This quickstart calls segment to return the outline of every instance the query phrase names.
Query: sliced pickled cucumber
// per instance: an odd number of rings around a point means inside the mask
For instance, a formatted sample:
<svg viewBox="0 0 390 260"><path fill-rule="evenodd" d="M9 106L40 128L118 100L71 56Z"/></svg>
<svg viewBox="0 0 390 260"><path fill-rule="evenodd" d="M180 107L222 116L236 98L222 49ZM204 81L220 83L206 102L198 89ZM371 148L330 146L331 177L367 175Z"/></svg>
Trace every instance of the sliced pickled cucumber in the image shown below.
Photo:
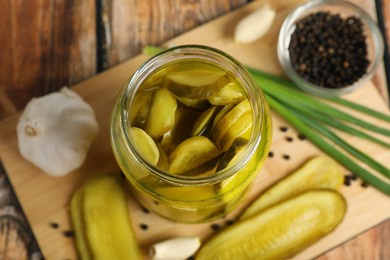
<svg viewBox="0 0 390 260"><path fill-rule="evenodd" d="M219 157L217 157L193 169L183 173L181 175L185 176L198 177L205 177L214 175L216 171L218 165L219 159Z"/></svg>
<svg viewBox="0 0 390 260"><path fill-rule="evenodd" d="M241 117L243 115L251 111L251 108L248 99L245 99L238 104L230 111L217 122L212 130L212 138L215 144L219 144L221 138L231 126L235 124Z"/></svg>
<svg viewBox="0 0 390 260"><path fill-rule="evenodd" d="M229 104L231 105L224 106L216 115L213 122L212 128L214 128L217 122L221 119L229 112L234 108L234 105L233 104Z"/></svg>
<svg viewBox="0 0 390 260"><path fill-rule="evenodd" d="M217 171L219 171L229 166L231 162L235 162L234 161L238 156L239 153L244 147L248 142L248 139L239 137L235 139L229 149L222 155L218 166Z"/></svg>
<svg viewBox="0 0 390 260"><path fill-rule="evenodd" d="M174 125L170 131L163 135L161 142L161 144L165 150L169 154L183 141L190 136L190 133L195 121L196 121L200 114L200 112L191 110L185 109L181 107L177 107L175 115L175 121Z"/></svg>
<svg viewBox="0 0 390 260"><path fill-rule="evenodd" d="M234 191L238 189L236 192L240 192L241 187L247 186L245 185L240 185L243 183L247 183L253 180L256 175L252 173L257 169L260 163L257 157L253 155L249 160L244 166L233 175L227 179L221 182L216 188L220 194L224 194L230 191ZM238 147L235 156L232 158L227 167L228 167L237 161L238 158L240 158L241 152L245 147ZM235 192L232 194L236 194Z"/></svg>
<svg viewBox="0 0 390 260"><path fill-rule="evenodd" d="M186 71L172 72L166 75L165 82L165 87L174 94L179 97L198 99L207 98L212 95L219 91L223 86L229 82L229 79L226 73L222 71L214 71L198 69L199 70L190 70Z"/></svg>
<svg viewBox="0 0 390 260"><path fill-rule="evenodd" d="M193 127L191 132L191 136L201 135L206 129L210 124L210 123L213 119L215 115L218 110L218 108L217 106L213 106L202 113L200 115L197 119Z"/></svg>
<svg viewBox="0 0 390 260"><path fill-rule="evenodd" d="M232 104L236 104L243 100L245 98L245 94L241 86L234 82L230 82L213 95L208 98L209 102L213 105L225 106L226 105Z"/></svg>
<svg viewBox="0 0 390 260"><path fill-rule="evenodd" d="M308 161L301 167L268 189L255 200L244 212L241 217L241 219L247 218L269 207L303 192L313 189L332 189L336 190L339 189L343 182L343 176L341 168L334 160L327 156L317 156Z"/></svg>
<svg viewBox="0 0 390 260"><path fill-rule="evenodd" d="M203 246L196 257L197 260L250 259L286 259L291 257L318 240L333 230L342 220L345 214L347 205L344 199L339 193L328 190L318 190L304 193L270 208L245 220L240 221L220 232Z"/></svg>
<svg viewBox="0 0 390 260"><path fill-rule="evenodd" d="M83 188L83 199L82 203L86 237L90 247L92 255L92 259L142 259L139 246L134 233L128 209L126 196L120 181L114 175L98 175L91 178L86 182Z"/></svg>
<svg viewBox="0 0 390 260"><path fill-rule="evenodd" d="M218 156L219 152L213 143L207 138L203 136L195 136L185 140L176 147L170 155L170 166L168 172L175 174L180 174L191 170L209 161Z"/></svg>
<svg viewBox="0 0 390 260"><path fill-rule="evenodd" d="M220 139L220 143L219 143L222 152L227 151L234 141L235 140L240 137L244 135L246 136L250 135L252 127L252 114L251 112L247 112L238 119L225 133Z"/></svg>
<svg viewBox="0 0 390 260"><path fill-rule="evenodd" d="M177 107L177 103L175 97L166 89L163 88L156 91L153 96L150 106L148 118L146 123L145 130L151 137L156 139L162 136L172 128L174 124L175 112Z"/></svg>
<svg viewBox="0 0 390 260"><path fill-rule="evenodd" d="M134 99L130 111L130 121L132 125L137 125L135 124L140 123L141 125L145 123L147 119L149 111L149 107L151 102L153 92L151 91L144 91L139 93L134 97Z"/></svg>
<svg viewBox="0 0 390 260"><path fill-rule="evenodd" d="M157 167L160 169L165 171L168 170L169 166L169 158L166 152L160 143L157 144L157 145L159 152L159 159L157 163Z"/></svg>
<svg viewBox="0 0 390 260"><path fill-rule="evenodd" d="M177 97L177 100L184 105L188 107L198 109L207 108L211 106L211 105L208 100L209 99L199 99L189 98Z"/></svg>
<svg viewBox="0 0 390 260"><path fill-rule="evenodd" d="M215 193L211 185L205 186L167 186L161 185L159 186L154 187L155 192L160 195L167 198L180 201L200 201L209 199L215 197Z"/></svg>
<svg viewBox="0 0 390 260"><path fill-rule="evenodd" d="M159 150L156 144L153 140L146 132L141 129L136 127L132 127L131 130L131 136L141 156L148 161L153 165L157 164L159 160Z"/></svg>
<svg viewBox="0 0 390 260"><path fill-rule="evenodd" d="M83 200L83 191L80 187L73 195L71 200L70 209L72 223L73 231L74 229L76 247L78 255L81 260L87 260L92 259L91 253L89 247L87 239L85 235L85 230L83 216L82 202Z"/></svg>

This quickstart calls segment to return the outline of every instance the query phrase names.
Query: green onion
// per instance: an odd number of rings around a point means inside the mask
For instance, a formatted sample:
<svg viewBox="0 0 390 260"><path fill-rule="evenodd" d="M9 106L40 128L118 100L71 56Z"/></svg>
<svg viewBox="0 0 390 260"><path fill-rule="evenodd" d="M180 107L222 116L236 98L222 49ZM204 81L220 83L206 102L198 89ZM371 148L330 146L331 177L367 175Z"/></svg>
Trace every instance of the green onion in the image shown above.
<svg viewBox="0 0 390 260"><path fill-rule="evenodd" d="M360 166L343 153L338 150L332 145L323 138L320 137L318 133L302 121L300 117L290 111L286 106L281 104L270 95L266 95L268 102L273 110L274 110L287 120L293 126L302 133L314 144L358 176L379 190L383 192L388 195L390 195L390 184L387 183Z"/></svg>
<svg viewBox="0 0 390 260"><path fill-rule="evenodd" d="M310 127L329 139L335 144L336 144L342 148L350 154L379 172L388 178L390 178L390 169L387 168L364 153L349 144L342 139L333 132L317 122L313 121L313 118L308 118L303 112L294 111L291 107L287 106L285 107L290 108L291 113L299 118L304 122Z"/></svg>
<svg viewBox="0 0 390 260"><path fill-rule="evenodd" d="M386 148L390 148L390 144L386 142L365 133L354 128L349 125L344 123L341 121L334 118L329 117L325 115L320 111L316 111L312 110L300 105L299 103L293 103L289 105L299 111L305 114L314 120L317 120L339 130L347 133L376 143Z"/></svg>

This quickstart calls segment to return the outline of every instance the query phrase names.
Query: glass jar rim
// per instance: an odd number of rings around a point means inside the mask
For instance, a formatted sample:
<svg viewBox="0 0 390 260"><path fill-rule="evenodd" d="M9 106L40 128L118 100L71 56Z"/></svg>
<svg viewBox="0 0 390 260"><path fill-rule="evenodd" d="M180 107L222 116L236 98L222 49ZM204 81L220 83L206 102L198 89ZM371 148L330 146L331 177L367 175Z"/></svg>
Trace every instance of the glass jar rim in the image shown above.
<svg viewBox="0 0 390 260"><path fill-rule="evenodd" d="M150 58L137 69L126 85L124 91L120 104L121 108L120 123L128 148L132 151L138 161L142 164L155 176L169 183L180 186L197 185L207 185L227 179L244 166L254 154L261 141L261 132L265 110L264 105L265 99L262 93L244 66L231 56L217 49L208 46L200 45L180 45L166 50ZM234 164L221 170L210 176L202 177L195 177L179 175L174 175L162 170L151 164L140 155L133 141L130 136L131 128L131 123L129 119L129 110L136 92L144 80L152 73L156 71L163 66L171 62L186 59L196 59L217 64L225 69L231 73L236 72L235 75L240 83L244 88L250 103L252 111L258 111L258 113L252 113L252 132L248 143Z"/></svg>

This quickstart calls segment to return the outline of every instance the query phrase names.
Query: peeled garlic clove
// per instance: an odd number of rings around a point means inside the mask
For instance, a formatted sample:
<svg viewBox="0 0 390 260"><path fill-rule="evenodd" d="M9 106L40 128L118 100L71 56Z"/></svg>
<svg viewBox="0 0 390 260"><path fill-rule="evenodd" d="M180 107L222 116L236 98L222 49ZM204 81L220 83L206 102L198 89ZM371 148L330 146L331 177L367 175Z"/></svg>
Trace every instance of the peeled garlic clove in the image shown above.
<svg viewBox="0 0 390 260"><path fill-rule="evenodd" d="M272 24L275 17L276 13L267 2L261 8L245 17L238 23L235 30L235 34L234 38L237 43L249 43L261 38L268 32Z"/></svg>
<svg viewBox="0 0 390 260"><path fill-rule="evenodd" d="M201 242L198 237L180 237L171 239L155 244L150 248L149 253L150 257L154 260L182 260L186 259L190 257L200 248Z"/></svg>
<svg viewBox="0 0 390 260"><path fill-rule="evenodd" d="M92 143L98 135L98 125L92 108L76 93L66 88L62 88L59 92L52 93L42 97L32 99L27 105L19 120L17 127L18 147L21 154L26 160L32 163L49 175L54 176L62 176L81 166Z"/></svg>

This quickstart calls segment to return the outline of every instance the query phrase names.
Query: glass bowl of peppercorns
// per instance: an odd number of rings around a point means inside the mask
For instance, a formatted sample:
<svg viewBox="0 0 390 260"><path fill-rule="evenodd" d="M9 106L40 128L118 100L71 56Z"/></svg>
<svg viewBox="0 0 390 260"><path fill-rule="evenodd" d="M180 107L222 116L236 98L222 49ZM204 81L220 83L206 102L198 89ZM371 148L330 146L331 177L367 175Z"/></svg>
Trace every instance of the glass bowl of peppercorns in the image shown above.
<svg viewBox="0 0 390 260"><path fill-rule="evenodd" d="M371 78L383 56L384 51L382 34L374 21L364 10L352 3L338 0L314 0L306 3L293 10L286 18L280 30L277 49L280 63L289 78L304 91L323 97L339 96L353 91L361 86Z"/></svg>

